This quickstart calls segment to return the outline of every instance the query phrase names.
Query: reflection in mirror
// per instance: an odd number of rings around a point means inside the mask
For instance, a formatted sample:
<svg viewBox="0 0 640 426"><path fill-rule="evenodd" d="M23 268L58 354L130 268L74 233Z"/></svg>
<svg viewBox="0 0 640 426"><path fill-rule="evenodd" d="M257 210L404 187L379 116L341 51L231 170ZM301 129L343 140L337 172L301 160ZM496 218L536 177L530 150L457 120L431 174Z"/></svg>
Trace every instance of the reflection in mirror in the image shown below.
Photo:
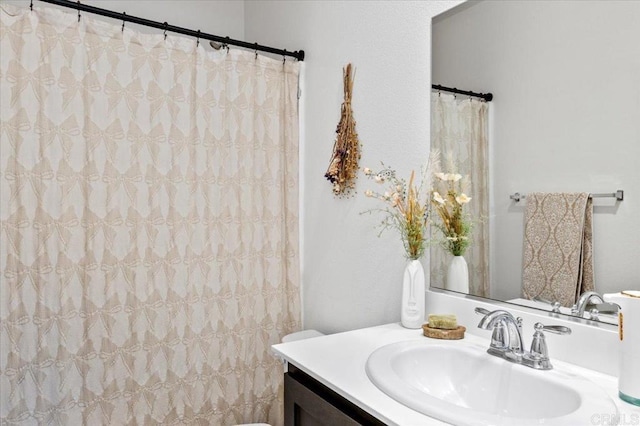
<svg viewBox="0 0 640 426"><path fill-rule="evenodd" d="M488 212L486 217L488 253L484 262L474 259L470 261L470 294L561 312L616 323L616 307L605 303L588 291L602 294L640 288L640 263L638 259L640 241L640 168L640 58L640 2L573 2L569 1L537 2L522 1L502 2L484 0L464 3L434 18L432 25L432 79L435 84L477 92L492 92L495 98L488 106L488 165L484 173L487 180ZM446 286L446 271L435 253L431 285L442 288ZM590 198L590 194L613 194L624 189L624 197ZM434 120L439 111L432 109L432 128L439 126ZM464 97L459 95L455 101L460 104ZM518 192L526 197L513 197Z"/></svg>
<svg viewBox="0 0 640 426"><path fill-rule="evenodd" d="M484 100L474 96L459 98L443 88L431 96L431 150L440 154L440 169L444 174L444 179L434 179L435 186L434 199L439 213L442 205L450 211L460 208L463 221L460 227L470 226L470 233L432 233L432 239L440 240L441 244L430 246L430 279L433 286L485 297L489 295L489 229L485 219L489 213L488 172L488 105ZM440 220L435 222L439 228L446 228L446 215L439 214ZM459 193L464 194L466 203L458 203L455 199ZM456 275L460 263L468 269ZM455 181L456 176L461 176L460 181ZM458 227L454 222L451 227Z"/></svg>

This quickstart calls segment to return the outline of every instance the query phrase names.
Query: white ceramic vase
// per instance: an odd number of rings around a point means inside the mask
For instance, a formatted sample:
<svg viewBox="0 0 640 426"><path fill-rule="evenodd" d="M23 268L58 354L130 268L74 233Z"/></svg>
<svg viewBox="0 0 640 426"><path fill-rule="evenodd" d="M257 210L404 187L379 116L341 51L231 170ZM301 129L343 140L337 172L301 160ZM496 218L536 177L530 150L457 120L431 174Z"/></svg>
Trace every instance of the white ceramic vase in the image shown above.
<svg viewBox="0 0 640 426"><path fill-rule="evenodd" d="M423 325L425 316L425 279L423 266L419 260L410 260L405 269L402 290L401 325L406 328L417 329Z"/></svg>
<svg viewBox="0 0 640 426"><path fill-rule="evenodd" d="M468 267L465 258L462 256L454 256L450 261L447 272L445 289L468 294L469 292L469 280Z"/></svg>

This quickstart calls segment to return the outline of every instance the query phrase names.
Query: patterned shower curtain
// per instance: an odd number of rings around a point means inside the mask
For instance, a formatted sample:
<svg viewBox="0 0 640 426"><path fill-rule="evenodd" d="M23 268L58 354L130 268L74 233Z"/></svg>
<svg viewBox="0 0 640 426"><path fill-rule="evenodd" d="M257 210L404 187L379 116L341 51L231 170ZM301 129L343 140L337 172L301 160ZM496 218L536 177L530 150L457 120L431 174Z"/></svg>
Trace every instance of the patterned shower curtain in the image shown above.
<svg viewBox="0 0 640 426"><path fill-rule="evenodd" d="M489 266L489 189L488 184L489 174L488 151L488 107L486 102L465 97L458 100L455 96L441 93L431 93L431 148L439 150L442 156L441 165L443 172L455 172L463 175L463 189L472 199L468 205L473 224L470 244L464 256L469 268L469 293L477 296L488 297L490 285ZM433 245L430 250L431 276L431 285L442 289L446 280L446 274L451 255L439 245Z"/></svg>
<svg viewBox="0 0 640 426"><path fill-rule="evenodd" d="M44 8L16 8L6 4L0 6L1 193L0 216L0 424L231 424L261 420L280 425L282 367L269 350L285 334L299 329L298 202L298 63L253 56L254 52L209 52L192 39L160 34L148 35L73 13Z"/></svg>

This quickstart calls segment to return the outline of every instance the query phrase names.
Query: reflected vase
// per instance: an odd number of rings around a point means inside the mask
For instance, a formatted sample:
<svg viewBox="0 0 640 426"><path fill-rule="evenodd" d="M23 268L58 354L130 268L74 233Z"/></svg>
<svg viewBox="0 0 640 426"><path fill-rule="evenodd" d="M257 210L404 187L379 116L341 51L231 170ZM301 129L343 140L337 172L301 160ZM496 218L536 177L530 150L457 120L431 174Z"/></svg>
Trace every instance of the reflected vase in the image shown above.
<svg viewBox="0 0 640 426"><path fill-rule="evenodd" d="M402 326L406 328L415 329L421 328L425 317L425 279L423 266L419 260L410 260L405 269L404 274L402 292L401 321Z"/></svg>
<svg viewBox="0 0 640 426"><path fill-rule="evenodd" d="M446 280L445 289L468 294L469 292L469 280L468 267L464 256L453 256L448 266Z"/></svg>

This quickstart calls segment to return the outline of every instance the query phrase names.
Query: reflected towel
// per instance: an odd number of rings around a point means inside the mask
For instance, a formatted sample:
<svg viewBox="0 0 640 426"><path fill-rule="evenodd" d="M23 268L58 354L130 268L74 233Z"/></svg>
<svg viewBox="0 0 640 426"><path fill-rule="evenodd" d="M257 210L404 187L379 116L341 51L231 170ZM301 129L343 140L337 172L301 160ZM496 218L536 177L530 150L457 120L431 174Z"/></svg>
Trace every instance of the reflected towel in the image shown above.
<svg viewBox="0 0 640 426"><path fill-rule="evenodd" d="M563 306L570 307L575 303L582 292L594 290L592 247L592 218L593 212L592 201L588 193L533 193L528 195L526 200L523 263L523 296L531 300L535 297L558 302Z"/></svg>

